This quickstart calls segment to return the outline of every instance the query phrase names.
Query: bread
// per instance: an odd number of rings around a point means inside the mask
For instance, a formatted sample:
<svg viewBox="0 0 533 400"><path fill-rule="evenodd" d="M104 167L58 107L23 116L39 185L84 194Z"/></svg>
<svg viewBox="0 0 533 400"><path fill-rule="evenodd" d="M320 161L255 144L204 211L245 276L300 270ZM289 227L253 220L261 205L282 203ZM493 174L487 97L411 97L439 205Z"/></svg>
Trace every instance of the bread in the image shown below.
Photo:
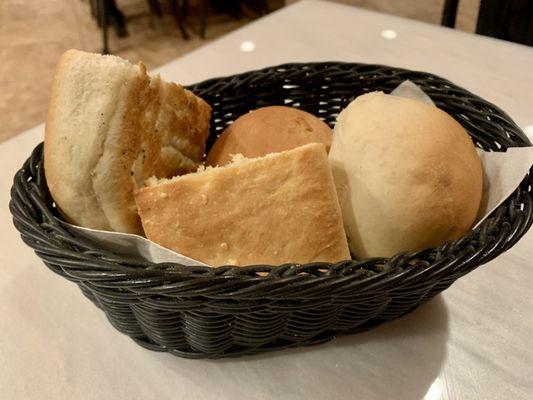
<svg viewBox="0 0 533 400"><path fill-rule="evenodd" d="M196 170L202 158L209 129L210 107L201 99L176 84L162 81L159 76L149 77L143 64L135 65L115 56L103 56L69 49L60 59L53 84L51 100L46 120L45 147L45 170L48 187L57 205L69 221L85 227L141 234L142 229L134 201L134 192L149 176L167 177Z"/></svg>
<svg viewBox="0 0 533 400"><path fill-rule="evenodd" d="M315 142L324 144L329 152L332 138L332 132L328 125L313 115L295 108L280 106L271 106L257 109L240 117L221 134L207 155L206 164L211 166L224 165L230 162L232 154L241 154L249 158L260 157L269 153L278 152L290 149L309 143Z"/></svg>
<svg viewBox="0 0 533 400"><path fill-rule="evenodd" d="M359 97L339 114L329 158L331 163L350 247L357 258L380 257L389 257L399 252L419 250L440 245L450 239L458 238L468 231L476 218L482 194L482 167L474 146L467 132L451 117L436 107L412 100L374 92Z"/></svg>
<svg viewBox="0 0 533 400"><path fill-rule="evenodd" d="M137 204L147 238L161 245L213 266L262 264L305 263L316 261L334 262L350 258L338 203L324 145L320 144L310 144L291 150L254 159L242 159L224 167L213 168L168 180L149 180L149 186L139 189L136 196Z"/></svg>

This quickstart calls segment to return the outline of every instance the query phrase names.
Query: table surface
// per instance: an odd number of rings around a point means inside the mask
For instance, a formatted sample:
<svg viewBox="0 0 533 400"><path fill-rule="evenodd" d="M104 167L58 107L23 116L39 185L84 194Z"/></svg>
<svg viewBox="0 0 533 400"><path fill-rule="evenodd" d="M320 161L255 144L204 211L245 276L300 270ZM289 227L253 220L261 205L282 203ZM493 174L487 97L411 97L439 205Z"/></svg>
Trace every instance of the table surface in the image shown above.
<svg viewBox="0 0 533 400"><path fill-rule="evenodd" d="M12 225L7 207L12 176L43 136L42 125L0 145L0 398L5 399L282 399L514 399L533 398L533 308L532 231L504 255L462 278L449 289L410 315L362 334L342 337L323 345L237 359L212 361L188 360L143 349L111 327L102 312L85 299L75 285L51 273L21 241ZM445 77L502 107L520 126L533 125L533 49L523 46L326 2L304 1L270 15L159 69L164 78L187 84L209 78L291 61L339 60L386 64L431 72ZM382 38L382 30L395 30L396 39Z"/></svg>

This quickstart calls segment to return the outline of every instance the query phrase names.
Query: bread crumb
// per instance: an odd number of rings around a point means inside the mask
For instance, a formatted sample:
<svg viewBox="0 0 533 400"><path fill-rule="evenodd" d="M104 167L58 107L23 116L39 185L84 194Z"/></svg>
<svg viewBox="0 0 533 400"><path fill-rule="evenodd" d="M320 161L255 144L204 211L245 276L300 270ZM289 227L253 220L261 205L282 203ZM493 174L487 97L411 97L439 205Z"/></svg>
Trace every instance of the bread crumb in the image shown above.
<svg viewBox="0 0 533 400"><path fill-rule="evenodd" d="M227 243L225 242L224 242L220 244L220 247L225 250L228 250L229 247Z"/></svg>
<svg viewBox="0 0 533 400"><path fill-rule="evenodd" d="M160 192L160 197L163 198L168 198L168 194L166 192L162 192L161 194Z"/></svg>
<svg viewBox="0 0 533 400"><path fill-rule="evenodd" d="M203 173L217 168L212 166L207 166L203 164L201 165L199 165L196 171L196 173Z"/></svg>
<svg viewBox="0 0 533 400"><path fill-rule="evenodd" d="M246 160L246 157L241 153L237 153L235 154L230 154L231 159L231 163L238 163L241 161Z"/></svg>
<svg viewBox="0 0 533 400"><path fill-rule="evenodd" d="M208 203L208 199L206 195L205 194L201 194L201 203L202 205L206 205Z"/></svg>

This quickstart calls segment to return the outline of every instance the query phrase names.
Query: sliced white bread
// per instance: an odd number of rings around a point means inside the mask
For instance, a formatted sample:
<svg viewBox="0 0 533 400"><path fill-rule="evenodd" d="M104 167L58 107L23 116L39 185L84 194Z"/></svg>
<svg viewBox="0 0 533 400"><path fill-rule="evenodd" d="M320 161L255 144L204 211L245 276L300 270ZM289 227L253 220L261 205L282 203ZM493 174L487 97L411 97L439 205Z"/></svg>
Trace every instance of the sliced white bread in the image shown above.
<svg viewBox="0 0 533 400"><path fill-rule="evenodd" d="M143 64L134 65L116 56L104 56L69 49L60 59L53 84L51 100L46 121L45 148L45 171L49 190L58 207L71 223L90 228L142 234L142 228L135 204L134 193L150 176L166 178L196 170L204 154L209 129L210 107L203 100L176 84L165 82L157 76L149 77Z"/></svg>

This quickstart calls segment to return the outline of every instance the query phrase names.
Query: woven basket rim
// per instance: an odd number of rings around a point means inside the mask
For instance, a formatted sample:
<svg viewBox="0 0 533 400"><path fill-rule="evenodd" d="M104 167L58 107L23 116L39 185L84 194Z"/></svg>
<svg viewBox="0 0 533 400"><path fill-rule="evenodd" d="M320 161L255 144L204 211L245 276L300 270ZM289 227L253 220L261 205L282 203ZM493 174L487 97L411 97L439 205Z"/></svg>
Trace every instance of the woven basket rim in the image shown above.
<svg viewBox="0 0 533 400"><path fill-rule="evenodd" d="M390 66L385 64L356 62L338 61L321 61L319 62L290 62L251 70L235 74L231 74L207 79L202 81L184 86L184 88L195 92L201 87L210 86L223 80L236 80L243 77L253 75L267 73L273 70L285 70L293 68L307 69L311 69L311 67L326 68L333 66L344 66L348 68L355 66L362 66L366 67L370 70L374 69L378 70L385 69L393 70L398 73L417 74L426 78L431 77L449 86L451 89L456 88L465 93L468 93L472 98L488 105L495 111L506 119L508 123L512 124L515 129L515 133L519 135L522 142L508 147L527 147L533 145L530 139L506 112L498 106L493 103L488 101L468 90L437 74L419 70L411 70L406 68Z"/></svg>

